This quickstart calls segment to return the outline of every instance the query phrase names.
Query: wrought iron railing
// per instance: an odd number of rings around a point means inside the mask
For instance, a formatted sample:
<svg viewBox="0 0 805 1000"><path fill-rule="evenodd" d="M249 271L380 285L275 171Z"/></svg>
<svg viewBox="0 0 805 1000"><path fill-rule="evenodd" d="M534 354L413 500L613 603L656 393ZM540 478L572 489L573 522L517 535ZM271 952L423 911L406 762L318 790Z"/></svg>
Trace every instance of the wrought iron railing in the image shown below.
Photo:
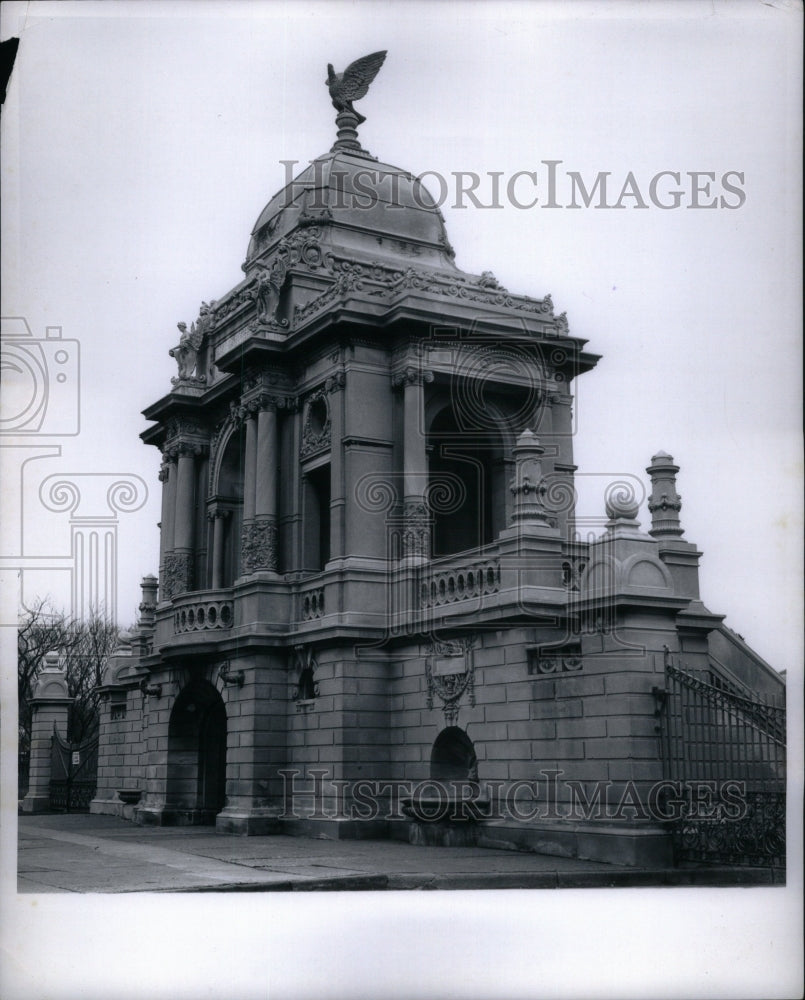
<svg viewBox="0 0 805 1000"><path fill-rule="evenodd" d="M664 689L655 691L659 699L660 734L665 777L678 788L678 807L671 822L676 860L785 867L786 707L755 694L752 698L723 689L678 666L666 655Z"/></svg>
<svg viewBox="0 0 805 1000"><path fill-rule="evenodd" d="M79 745L67 742L54 730L51 741L51 772L49 792L50 809L67 812L89 811L90 803L96 793L99 739L95 738Z"/></svg>

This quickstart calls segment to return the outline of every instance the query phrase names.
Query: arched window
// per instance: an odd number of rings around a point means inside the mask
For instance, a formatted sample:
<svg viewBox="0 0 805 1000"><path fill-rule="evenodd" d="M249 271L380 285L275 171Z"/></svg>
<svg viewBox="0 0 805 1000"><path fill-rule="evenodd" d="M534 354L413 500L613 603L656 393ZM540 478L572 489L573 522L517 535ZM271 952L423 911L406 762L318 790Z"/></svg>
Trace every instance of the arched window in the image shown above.
<svg viewBox="0 0 805 1000"><path fill-rule="evenodd" d="M239 575L240 569L243 498L244 492L244 435L236 430L230 437L225 447L219 468L215 493L212 499L217 513L224 515L223 529L222 586L229 587ZM211 554L210 565L210 573L212 575L213 546L212 539L209 548ZM210 585L214 585L210 574Z"/></svg>

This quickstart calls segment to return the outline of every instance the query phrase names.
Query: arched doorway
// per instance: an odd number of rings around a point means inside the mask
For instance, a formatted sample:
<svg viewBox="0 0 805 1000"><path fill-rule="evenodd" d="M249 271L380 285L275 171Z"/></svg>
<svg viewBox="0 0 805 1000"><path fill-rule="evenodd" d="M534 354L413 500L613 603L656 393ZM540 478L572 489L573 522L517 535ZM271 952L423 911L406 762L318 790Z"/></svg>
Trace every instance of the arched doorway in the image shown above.
<svg viewBox="0 0 805 1000"><path fill-rule="evenodd" d="M432 748L430 763L430 778L444 783L478 781L478 766L473 744L466 732L459 727L452 726L443 730L438 736Z"/></svg>
<svg viewBox="0 0 805 1000"><path fill-rule="evenodd" d="M166 813L175 823L198 824L212 824L225 804L226 790L226 759L227 719L225 706L219 692L207 681L196 681L184 688L176 700L169 720Z"/></svg>

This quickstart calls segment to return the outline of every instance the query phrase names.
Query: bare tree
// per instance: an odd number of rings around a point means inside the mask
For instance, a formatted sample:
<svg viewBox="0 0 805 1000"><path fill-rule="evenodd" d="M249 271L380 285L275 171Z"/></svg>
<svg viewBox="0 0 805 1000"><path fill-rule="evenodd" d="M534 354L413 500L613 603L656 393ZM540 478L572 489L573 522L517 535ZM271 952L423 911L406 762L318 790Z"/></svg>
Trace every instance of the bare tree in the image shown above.
<svg viewBox="0 0 805 1000"><path fill-rule="evenodd" d="M98 727L97 695L95 689L100 683L107 659L115 647L120 630L99 610L93 610L86 619L76 619L64 612L53 609L46 599L39 598L21 613L18 629L18 677L19 747L21 756L26 755L29 749L32 717L31 701L45 654L52 650L58 651L65 669L69 694L74 699L70 712L67 737L71 742L81 742L95 735Z"/></svg>

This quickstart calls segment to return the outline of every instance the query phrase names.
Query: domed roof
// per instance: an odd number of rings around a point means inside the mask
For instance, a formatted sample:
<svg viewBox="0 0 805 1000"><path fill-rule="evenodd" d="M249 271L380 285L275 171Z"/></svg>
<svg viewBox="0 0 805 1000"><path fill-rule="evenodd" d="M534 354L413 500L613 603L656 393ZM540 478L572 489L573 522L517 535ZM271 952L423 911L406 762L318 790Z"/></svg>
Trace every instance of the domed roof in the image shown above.
<svg viewBox="0 0 805 1000"><path fill-rule="evenodd" d="M453 251L449 243L441 211L422 183L407 171L378 161L361 149L342 148L338 142L331 151L311 162L307 168L271 199L261 213L252 231L246 264L266 253L294 230L312 225L326 226L328 242L346 249L364 250L374 257L413 258L439 266L452 266Z"/></svg>

